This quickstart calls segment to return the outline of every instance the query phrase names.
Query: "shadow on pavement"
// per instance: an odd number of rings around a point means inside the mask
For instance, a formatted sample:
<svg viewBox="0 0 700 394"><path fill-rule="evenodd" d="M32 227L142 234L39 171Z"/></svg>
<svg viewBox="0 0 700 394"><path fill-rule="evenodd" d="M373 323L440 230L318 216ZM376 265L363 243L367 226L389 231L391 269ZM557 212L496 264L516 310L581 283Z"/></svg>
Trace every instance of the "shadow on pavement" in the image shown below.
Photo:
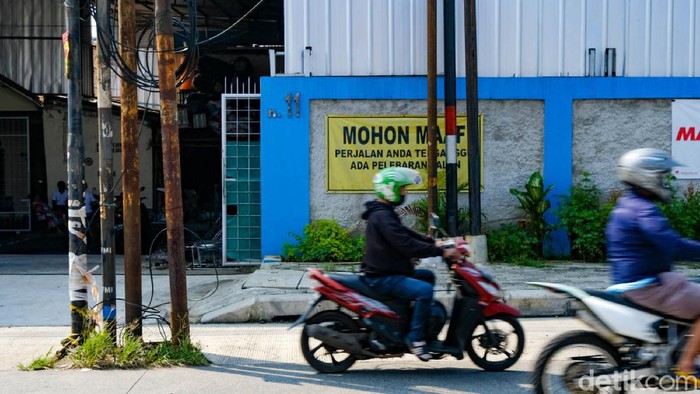
<svg viewBox="0 0 700 394"><path fill-rule="evenodd" d="M62 233L52 231L50 232L16 232L0 233L0 254L63 254L68 252L68 236L66 232Z"/></svg>
<svg viewBox="0 0 700 394"><path fill-rule="evenodd" d="M470 385L476 393L489 381L501 381L509 387L508 392L530 392L529 386L531 375L528 371L485 372L474 367L460 368L447 367L436 365L432 368L421 365L416 368L406 368L408 364L393 365L391 361L375 369L351 368L342 374L320 374L307 365L232 357L223 357L216 355L219 362L203 368L214 372L254 377L270 383L287 384L293 386L325 386L365 392L400 392L404 391L419 392L468 391ZM502 388L501 384L491 384L494 392L499 392Z"/></svg>

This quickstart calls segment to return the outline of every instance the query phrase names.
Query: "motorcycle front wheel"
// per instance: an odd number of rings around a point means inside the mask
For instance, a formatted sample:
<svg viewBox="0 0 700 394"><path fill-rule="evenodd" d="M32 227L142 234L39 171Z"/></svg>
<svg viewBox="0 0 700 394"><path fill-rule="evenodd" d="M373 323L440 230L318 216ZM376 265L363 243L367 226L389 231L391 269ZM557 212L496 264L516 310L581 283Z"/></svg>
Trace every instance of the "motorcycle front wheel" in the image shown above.
<svg viewBox="0 0 700 394"><path fill-rule="evenodd" d="M342 349L338 349L323 342L307 334L306 326L318 324L330 329L343 333L356 333L360 331L359 325L350 317L344 313L335 310L319 312L307 320L301 337L301 346L303 355L309 365L318 371L324 373L339 373L343 372L349 368L356 362L356 358Z"/></svg>
<svg viewBox="0 0 700 394"><path fill-rule="evenodd" d="M525 338L523 328L515 316L500 314L481 319L473 328L467 337L465 349L471 360L478 366L487 371L502 371L510 367L518 361L524 349Z"/></svg>
<svg viewBox="0 0 700 394"><path fill-rule="evenodd" d="M575 331L564 334L547 345L537 361L533 377L534 392L539 393L622 393L624 389L610 379L601 379L596 382L592 379L597 375L604 375L610 373L620 366L621 362L619 352L609 343L591 331Z"/></svg>

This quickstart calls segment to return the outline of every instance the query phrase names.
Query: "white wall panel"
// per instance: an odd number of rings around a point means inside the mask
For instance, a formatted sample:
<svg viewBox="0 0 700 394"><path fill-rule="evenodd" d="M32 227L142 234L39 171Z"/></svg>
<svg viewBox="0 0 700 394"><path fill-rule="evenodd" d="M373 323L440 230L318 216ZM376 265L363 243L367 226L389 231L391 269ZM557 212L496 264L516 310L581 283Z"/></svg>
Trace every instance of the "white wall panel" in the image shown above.
<svg viewBox="0 0 700 394"><path fill-rule="evenodd" d="M584 41L586 24L584 18L585 14L582 9L586 2L585 0L568 0L562 3L565 4L563 17L564 21L563 40L564 38L563 52L558 55L563 57L563 66L560 75L565 76L578 76L585 75L585 64L587 48Z"/></svg>
<svg viewBox="0 0 700 394"><path fill-rule="evenodd" d="M518 43L519 59L520 65L516 76L521 76L525 75L532 76L539 76L539 55L538 51L540 36L540 25L538 21L539 16L538 11L538 2L536 2L534 7L524 5L529 1L522 0L518 0L520 11L520 39ZM529 23L522 23L522 21L532 21Z"/></svg>
<svg viewBox="0 0 700 394"><path fill-rule="evenodd" d="M646 32L649 37L649 42L647 48L647 52L649 65L649 69L646 75L670 76L670 72L667 72L667 58L671 52L669 50L673 47L668 45L667 38L670 32L670 25L667 21L666 16L669 8L674 2L666 0L648 0L649 4L648 21L650 24Z"/></svg>
<svg viewBox="0 0 700 394"><path fill-rule="evenodd" d="M352 38L349 43L350 44L351 66L351 74L367 75L371 72L371 67L368 60L367 51L369 44L370 27L368 23L364 29L357 28L353 28L352 33ZM366 4L362 1L350 2L351 12L351 16L348 20L361 20L368 17Z"/></svg>
<svg viewBox="0 0 700 394"><path fill-rule="evenodd" d="M37 93L58 94L67 92L67 84L63 75L64 66L61 36L65 28L65 16L64 8L61 2L40 0L4 0L0 13L0 49L0 72L4 75L31 92Z"/></svg>
<svg viewBox="0 0 700 394"><path fill-rule="evenodd" d="M615 48L615 75L620 76L696 76L700 70L700 30L696 27L700 17L698 0L477 0L477 27L478 71L480 76L567 76L604 75L606 49ZM306 46L312 46L311 70L314 75L425 75L427 68L427 0L285 0L285 73L303 74L303 51ZM456 0L457 76L464 76L464 0ZM438 0L438 73L443 73L443 2ZM589 58L589 49L595 50L595 60Z"/></svg>

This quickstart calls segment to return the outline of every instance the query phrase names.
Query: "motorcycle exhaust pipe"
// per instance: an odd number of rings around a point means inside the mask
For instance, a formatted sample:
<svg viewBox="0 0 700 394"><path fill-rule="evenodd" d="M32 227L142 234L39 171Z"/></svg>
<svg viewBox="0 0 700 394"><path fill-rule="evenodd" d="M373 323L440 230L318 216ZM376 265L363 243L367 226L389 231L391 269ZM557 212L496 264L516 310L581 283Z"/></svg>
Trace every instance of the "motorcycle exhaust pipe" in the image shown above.
<svg viewBox="0 0 700 394"><path fill-rule="evenodd" d="M306 334L317 339L330 346L346 351L351 354L356 355L362 355L370 357L378 357L378 355L364 349L360 343L361 340L367 340L367 334L361 333L342 333L337 331L317 324L305 326Z"/></svg>

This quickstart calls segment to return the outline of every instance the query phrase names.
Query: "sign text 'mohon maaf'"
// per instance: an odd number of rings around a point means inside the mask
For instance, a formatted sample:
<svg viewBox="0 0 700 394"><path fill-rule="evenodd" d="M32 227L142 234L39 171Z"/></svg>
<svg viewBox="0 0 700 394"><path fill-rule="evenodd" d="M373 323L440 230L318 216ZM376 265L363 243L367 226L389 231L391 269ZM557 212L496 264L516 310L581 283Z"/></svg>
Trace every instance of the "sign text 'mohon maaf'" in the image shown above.
<svg viewBox="0 0 700 394"><path fill-rule="evenodd" d="M353 145L382 145L387 144L392 145L399 144L423 144L427 143L428 137L428 126L414 126L416 133L411 133L410 126L390 126L343 126L343 143ZM462 125L457 125L455 133L458 145L465 134L466 126ZM437 143L441 144L444 143L443 136L438 125L436 128L436 135ZM411 135L415 136L415 141L411 141Z"/></svg>
<svg viewBox="0 0 700 394"><path fill-rule="evenodd" d="M372 185L371 180L376 172L386 167L405 167L415 169L427 177L428 151L428 136L429 132L427 115L341 115L327 114L326 119L326 179L328 192L371 192ZM436 165L439 170L447 166L448 153L456 155L456 165L459 183L468 183L468 153L466 117L458 115L454 138L448 138L445 134L446 127L444 117L438 117L435 131L436 143ZM479 115L479 127L483 128L483 116ZM447 140L455 144L448 147ZM414 188L423 191L425 186ZM483 150L481 156L483 161Z"/></svg>

